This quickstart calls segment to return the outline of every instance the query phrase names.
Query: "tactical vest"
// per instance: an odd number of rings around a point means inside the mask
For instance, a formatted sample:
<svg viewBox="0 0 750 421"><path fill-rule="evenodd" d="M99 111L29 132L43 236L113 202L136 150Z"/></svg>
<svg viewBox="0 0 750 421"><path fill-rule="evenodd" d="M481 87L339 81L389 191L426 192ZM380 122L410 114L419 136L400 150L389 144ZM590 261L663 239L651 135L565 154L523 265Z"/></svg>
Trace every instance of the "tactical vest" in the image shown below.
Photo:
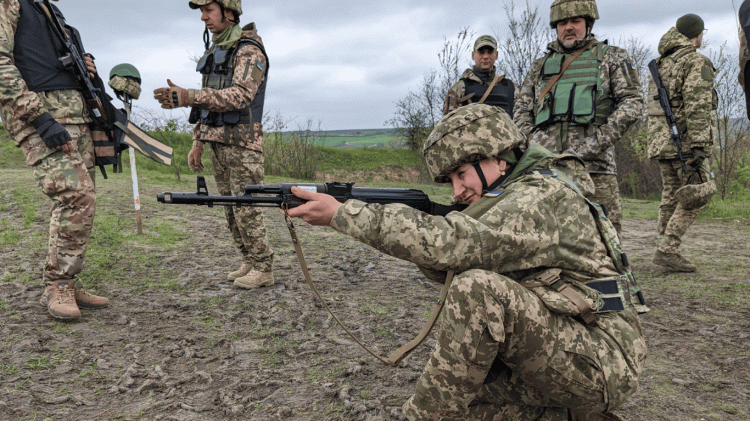
<svg viewBox="0 0 750 421"><path fill-rule="evenodd" d="M513 106L515 90L514 84L509 79L504 79L496 84L483 103L489 105L502 109L507 112L510 117L513 118ZM477 100L484 96L488 86L471 79L463 79L465 87L465 95L475 94L471 98Z"/></svg>
<svg viewBox="0 0 750 421"><path fill-rule="evenodd" d="M203 75L202 80L202 87L219 90L231 87L234 70L235 58L238 50L246 45L253 45L259 48L268 62L268 57L262 45L255 40L243 38L235 48L225 50L216 48L202 57L198 62L196 70ZM268 64L264 70L266 77L260 85L250 105L243 109L221 113L193 107L190 116L190 123L199 122L204 125L215 127L225 126L233 126L239 124L249 124L262 121L264 101L268 70Z"/></svg>
<svg viewBox="0 0 750 421"><path fill-rule="evenodd" d="M601 72L601 64L609 48L607 44L599 43L575 59L543 99L541 104L536 106L535 126L542 127L560 123L568 123L574 125L590 125L599 126L605 124L614 109L613 99L603 92L600 76ZM544 63L542 69L542 87L550 79L561 72L563 63L569 55L556 53L550 53Z"/></svg>
<svg viewBox="0 0 750 421"><path fill-rule="evenodd" d="M73 75L61 65L59 60L62 55L63 47L52 32L46 17L43 13L28 0L20 0L20 14L16 32L13 52L15 64L30 91L37 92L60 90L79 90L79 86ZM82 52L77 32L65 24L65 29ZM64 19L60 11L53 5L52 10L63 23Z"/></svg>

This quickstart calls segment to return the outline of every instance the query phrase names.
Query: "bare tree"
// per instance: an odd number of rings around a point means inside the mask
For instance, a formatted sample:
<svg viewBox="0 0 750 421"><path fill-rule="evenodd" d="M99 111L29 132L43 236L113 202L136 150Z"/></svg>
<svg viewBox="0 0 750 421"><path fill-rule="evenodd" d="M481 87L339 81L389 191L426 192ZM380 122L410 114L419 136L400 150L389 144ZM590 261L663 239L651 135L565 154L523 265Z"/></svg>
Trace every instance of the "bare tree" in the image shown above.
<svg viewBox="0 0 750 421"><path fill-rule="evenodd" d="M514 0L505 0L503 4L508 25L502 31L495 30L498 41L498 49L499 55L497 65L497 69L519 85L523 82L534 60L541 56L547 44L550 40L547 22L539 10L539 4L532 7L528 0L524 1L526 7L518 12Z"/></svg>
<svg viewBox="0 0 750 421"><path fill-rule="evenodd" d="M726 41L718 50L712 51L708 55L716 69L714 85L719 99L716 115L718 137L715 164L717 187L722 199L726 198L730 186L737 178L737 171L748 148L748 138L750 134L745 117L744 100L744 94L740 86L737 82L739 69L736 64L738 59L736 54L729 52Z"/></svg>
<svg viewBox="0 0 750 421"><path fill-rule="evenodd" d="M455 40L451 41L444 39L444 45L442 50L438 55L442 71L440 87L442 92L445 93L458 81L463 71L463 67L460 63L464 61L464 54L471 51L472 47L472 41L476 33L465 27L458 32Z"/></svg>

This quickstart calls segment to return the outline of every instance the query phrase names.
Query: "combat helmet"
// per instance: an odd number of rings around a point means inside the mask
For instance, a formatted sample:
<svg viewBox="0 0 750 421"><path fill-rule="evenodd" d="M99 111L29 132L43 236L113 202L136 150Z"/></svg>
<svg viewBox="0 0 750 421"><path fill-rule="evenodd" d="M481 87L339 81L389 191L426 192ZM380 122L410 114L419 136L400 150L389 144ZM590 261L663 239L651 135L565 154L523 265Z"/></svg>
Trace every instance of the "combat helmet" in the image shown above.
<svg viewBox="0 0 750 421"><path fill-rule="evenodd" d="M111 69L109 77L110 79L108 84L115 92L118 97L120 97L124 94L134 99L138 99L141 91L141 77L139 72L136 67L128 63L122 63L115 66Z"/></svg>
<svg viewBox="0 0 750 421"><path fill-rule="evenodd" d="M449 183L448 175L458 167L468 162L473 163L486 158L499 157L511 163L515 163L514 149L522 147L525 143L525 139L506 112L498 108L484 104L471 104L460 108L446 115L435 127L426 140L423 151L427 166L435 182L440 183Z"/></svg>
<svg viewBox="0 0 750 421"><path fill-rule="evenodd" d="M593 22L600 18L595 0L554 0L550 9L550 24L553 29L555 28L558 21L569 19L575 17L584 17L590 25L588 26L593 26Z"/></svg>
<svg viewBox="0 0 750 421"><path fill-rule="evenodd" d="M203 6L211 3L215 1L219 4L224 8L234 11L237 18L242 14L241 5L241 0L189 0L189 7L192 9L197 9Z"/></svg>

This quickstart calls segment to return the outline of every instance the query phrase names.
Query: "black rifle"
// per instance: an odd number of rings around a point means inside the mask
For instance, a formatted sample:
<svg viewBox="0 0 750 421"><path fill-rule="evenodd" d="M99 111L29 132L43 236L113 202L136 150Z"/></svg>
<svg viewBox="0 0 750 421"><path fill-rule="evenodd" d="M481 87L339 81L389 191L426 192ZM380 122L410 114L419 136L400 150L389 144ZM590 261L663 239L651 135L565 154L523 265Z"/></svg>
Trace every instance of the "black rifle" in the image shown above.
<svg viewBox="0 0 750 421"><path fill-rule="evenodd" d="M197 193L182 193L164 192L157 195L157 202L169 204L187 204L212 207L216 205L221 206L229 206L282 207L293 208L306 202L291 194L291 187L298 187L313 192L329 194L342 203L350 199L354 199L369 203L385 204L400 203L432 215L444 216L453 211L461 211L468 206L460 204L452 205L444 205L432 202L425 193L418 189L396 188L352 187L354 183L340 183L336 182L320 184L308 183L285 183L277 185L245 185L245 194L237 196L209 196L204 176L197 176Z"/></svg>
<svg viewBox="0 0 750 421"><path fill-rule="evenodd" d="M658 95L653 99L658 99L666 117L668 127L673 140L676 144L678 155L682 168L684 174L688 174L686 163L682 154L682 143L674 114L672 110L667 91L661 80L656 60L652 60L648 65L648 67L656 86ZM698 172L696 167L688 177L687 184L690 184L693 176Z"/></svg>
<svg viewBox="0 0 750 421"><path fill-rule="evenodd" d="M35 0L35 2L43 4L42 10L50 22L50 26L66 52L59 60L63 67L72 71L80 86L80 91L88 106L92 118L98 123L102 124L106 123L108 117L101 99L102 92L93 84L84 58L71 36L66 32L65 28L59 19L55 11L50 4L49 0Z"/></svg>

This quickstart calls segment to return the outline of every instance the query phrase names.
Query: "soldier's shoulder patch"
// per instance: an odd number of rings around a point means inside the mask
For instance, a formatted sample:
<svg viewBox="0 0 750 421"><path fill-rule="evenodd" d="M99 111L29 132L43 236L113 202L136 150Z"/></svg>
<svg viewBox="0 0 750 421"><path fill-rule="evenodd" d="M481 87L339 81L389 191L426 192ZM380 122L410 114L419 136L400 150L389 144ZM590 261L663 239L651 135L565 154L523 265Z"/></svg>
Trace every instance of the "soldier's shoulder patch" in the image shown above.
<svg viewBox="0 0 750 421"><path fill-rule="evenodd" d="M265 72L265 66L259 59L252 67L251 77L254 82L259 83L261 79Z"/></svg>
<svg viewBox="0 0 750 421"><path fill-rule="evenodd" d="M713 82L714 80L714 75L713 68L709 66L704 65L701 69L701 75L704 80L709 82Z"/></svg>

